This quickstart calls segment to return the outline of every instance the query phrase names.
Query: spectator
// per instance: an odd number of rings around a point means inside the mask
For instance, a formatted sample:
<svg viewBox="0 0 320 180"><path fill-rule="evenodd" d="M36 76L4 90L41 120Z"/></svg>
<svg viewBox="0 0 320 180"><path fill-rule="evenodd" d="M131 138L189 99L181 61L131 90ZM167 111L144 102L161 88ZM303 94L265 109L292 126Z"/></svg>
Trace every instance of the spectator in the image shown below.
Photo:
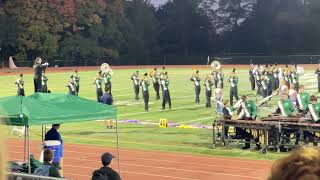
<svg viewBox="0 0 320 180"><path fill-rule="evenodd" d="M271 176L267 179L270 180L319 180L320 178L320 150L315 148L302 148L294 152L287 157L281 159L275 162L271 170Z"/></svg>
<svg viewBox="0 0 320 180"><path fill-rule="evenodd" d="M40 176L53 177L60 178L61 176L57 168L53 166L52 162L53 158L53 151L50 149L46 149L44 150L44 154L43 161L44 159L44 164L40 166L35 170L34 174Z"/></svg>
<svg viewBox="0 0 320 180"><path fill-rule="evenodd" d="M109 88L105 88L105 93L102 97L101 95L100 101L101 103L109 105L112 105L113 101L112 95L110 93L110 89Z"/></svg>
<svg viewBox="0 0 320 180"><path fill-rule="evenodd" d="M94 171L92 175L92 179L90 180L121 180L121 179L118 173L111 168L110 167L112 163L112 159L115 157L112 154L108 153L104 153L101 157L101 161L103 165L104 166L99 169Z"/></svg>
<svg viewBox="0 0 320 180"><path fill-rule="evenodd" d="M61 144L59 157L55 157L52 164L57 168L59 169L63 168L60 165L60 161L61 159L59 158L63 158L63 141L59 132L58 131L60 127L60 124L53 124L51 129L46 133L45 137L45 141L53 140L60 141Z"/></svg>

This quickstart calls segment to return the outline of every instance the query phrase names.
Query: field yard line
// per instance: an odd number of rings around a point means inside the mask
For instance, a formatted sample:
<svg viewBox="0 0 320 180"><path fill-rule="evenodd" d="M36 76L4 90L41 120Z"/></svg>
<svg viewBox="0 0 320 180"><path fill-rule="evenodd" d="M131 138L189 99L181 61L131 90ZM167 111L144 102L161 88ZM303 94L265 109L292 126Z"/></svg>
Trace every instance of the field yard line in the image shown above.
<svg viewBox="0 0 320 180"><path fill-rule="evenodd" d="M178 124L190 122L194 122L203 120L212 119L210 118L214 119L213 115L211 118L211 116L207 116L209 117L197 119L185 121L177 122Z"/></svg>
<svg viewBox="0 0 320 180"><path fill-rule="evenodd" d="M134 115L144 114L148 113L163 112L161 111L166 112L170 112L170 109L169 111L167 110L155 110L157 111L153 111L145 112L146 111L134 113L122 114L118 115L118 118L121 117L129 116ZM206 104L200 104L200 105L184 106L176 108L172 108L171 111L173 110L184 109L190 107L202 106Z"/></svg>

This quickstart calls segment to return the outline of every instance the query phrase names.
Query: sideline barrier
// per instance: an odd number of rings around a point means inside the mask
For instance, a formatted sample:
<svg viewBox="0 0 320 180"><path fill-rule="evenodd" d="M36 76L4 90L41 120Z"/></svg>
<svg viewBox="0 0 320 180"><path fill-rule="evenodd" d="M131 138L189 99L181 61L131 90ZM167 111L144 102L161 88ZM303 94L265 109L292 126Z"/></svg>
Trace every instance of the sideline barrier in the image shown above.
<svg viewBox="0 0 320 180"><path fill-rule="evenodd" d="M9 172L8 174L8 178L6 179L11 180L67 180L69 179L59 178L46 177L42 176L30 175L31 174L17 173Z"/></svg>

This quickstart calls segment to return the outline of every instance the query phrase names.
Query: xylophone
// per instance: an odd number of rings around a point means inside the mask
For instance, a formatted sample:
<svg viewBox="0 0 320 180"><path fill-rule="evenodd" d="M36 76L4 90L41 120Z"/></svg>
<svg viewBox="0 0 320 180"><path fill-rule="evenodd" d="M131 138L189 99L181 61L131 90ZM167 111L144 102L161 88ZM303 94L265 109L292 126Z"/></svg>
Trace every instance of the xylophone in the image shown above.
<svg viewBox="0 0 320 180"><path fill-rule="evenodd" d="M279 148L282 144L281 136L284 130L289 130L302 132L305 131L316 133L320 133L320 123L316 123L313 121L307 120L303 118L299 117L292 117L275 116L271 117L267 117L260 120L251 121L243 120L216 120L213 124L213 147L215 147L217 142L216 138L216 130L215 130L217 126L222 126L222 134L224 134L224 126L230 127L229 126L251 130L262 131L264 134L264 141L265 149L269 148L270 139L277 147L279 152ZM223 135L221 139L223 145L227 145L226 144L225 140Z"/></svg>
<svg viewBox="0 0 320 180"><path fill-rule="evenodd" d="M224 134L224 128L225 126L229 127L231 126L237 128L243 128L247 130L251 130L262 131L264 135L264 145L265 145L264 149L267 149L269 146L269 137L270 137L269 133L277 127L277 124L272 122L259 121L247 120L218 120L213 123L213 147L216 147L216 130L215 130L217 126L222 126L222 134L223 134ZM222 135L221 139L221 141L225 147L226 143L224 137L225 136Z"/></svg>

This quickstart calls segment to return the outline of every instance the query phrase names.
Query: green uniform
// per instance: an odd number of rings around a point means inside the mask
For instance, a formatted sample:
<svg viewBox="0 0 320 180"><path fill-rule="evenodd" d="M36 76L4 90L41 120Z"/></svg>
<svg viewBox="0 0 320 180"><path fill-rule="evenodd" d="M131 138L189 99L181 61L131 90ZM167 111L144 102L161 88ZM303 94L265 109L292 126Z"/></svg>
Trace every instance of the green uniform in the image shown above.
<svg viewBox="0 0 320 180"><path fill-rule="evenodd" d="M255 119L257 115L257 110L255 102L251 100L249 100L245 102L241 102L241 111L238 117L238 119Z"/></svg>
<svg viewBox="0 0 320 180"><path fill-rule="evenodd" d="M145 106L145 110L148 111L149 105L148 107L149 99L149 89L148 91L149 81L147 79L143 79L140 83L140 84L142 88L142 93L144 101Z"/></svg>
<svg viewBox="0 0 320 180"><path fill-rule="evenodd" d="M42 74L42 76L41 81L42 79L41 86L41 92L46 93L48 92L47 84L48 78L46 75Z"/></svg>
<svg viewBox="0 0 320 180"><path fill-rule="evenodd" d="M292 116L295 111L296 113L296 109L295 109L293 104L291 100L288 99L283 101L278 101L278 108L276 113L278 114L282 114L282 116Z"/></svg>
<svg viewBox="0 0 320 180"><path fill-rule="evenodd" d="M224 86L224 74L222 72L218 72L217 74L217 78L218 84L222 85L221 86L222 89Z"/></svg>
<svg viewBox="0 0 320 180"><path fill-rule="evenodd" d="M297 72L293 72L292 74L291 72L291 82L294 86L294 89L298 91L299 87L299 74Z"/></svg>
<svg viewBox="0 0 320 180"><path fill-rule="evenodd" d="M212 90L213 83L212 82L210 79L206 79L205 82L204 86L206 87L206 106L207 108L211 108L211 104Z"/></svg>
<svg viewBox="0 0 320 180"><path fill-rule="evenodd" d="M20 78L16 80L15 85L16 83L18 88L17 92L17 96L25 96L24 87L24 83L23 79Z"/></svg>
<svg viewBox="0 0 320 180"><path fill-rule="evenodd" d="M192 82L193 80L195 92L196 99L195 97L195 102L196 104L200 104L200 96L201 88L200 84L201 78L200 80L199 75L193 75L190 79Z"/></svg>
<svg viewBox="0 0 320 180"><path fill-rule="evenodd" d="M310 102L310 94L309 94L305 92L301 93L299 93L297 97L298 99L299 109L302 111L306 111L308 107L308 105Z"/></svg>
<svg viewBox="0 0 320 180"><path fill-rule="evenodd" d="M239 100L238 93L238 87L237 89L238 81L239 81L237 76L232 76L229 78L230 86L230 106L233 106L233 97L234 97L237 99L235 100Z"/></svg>
<svg viewBox="0 0 320 180"><path fill-rule="evenodd" d="M311 116L314 121L318 121L320 116L320 103L315 103L317 104L309 104L308 107L309 111Z"/></svg>
<svg viewBox="0 0 320 180"><path fill-rule="evenodd" d="M76 88L75 96L76 95L77 97L79 93L80 83L80 78L78 74L76 73L75 72L72 76L74 80Z"/></svg>

